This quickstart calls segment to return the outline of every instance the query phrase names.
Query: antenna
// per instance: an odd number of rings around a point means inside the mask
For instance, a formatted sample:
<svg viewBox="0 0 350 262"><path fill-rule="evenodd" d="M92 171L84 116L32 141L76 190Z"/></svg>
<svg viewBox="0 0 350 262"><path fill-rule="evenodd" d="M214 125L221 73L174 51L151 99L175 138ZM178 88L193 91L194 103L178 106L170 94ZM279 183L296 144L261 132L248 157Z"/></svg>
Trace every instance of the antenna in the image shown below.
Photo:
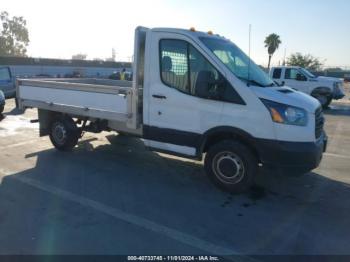
<svg viewBox="0 0 350 262"><path fill-rule="evenodd" d="M249 24L249 46L248 55L249 59L248 64L248 81L247 86L249 86L250 76L250 70L251 58L250 60L251 52L251 24Z"/></svg>

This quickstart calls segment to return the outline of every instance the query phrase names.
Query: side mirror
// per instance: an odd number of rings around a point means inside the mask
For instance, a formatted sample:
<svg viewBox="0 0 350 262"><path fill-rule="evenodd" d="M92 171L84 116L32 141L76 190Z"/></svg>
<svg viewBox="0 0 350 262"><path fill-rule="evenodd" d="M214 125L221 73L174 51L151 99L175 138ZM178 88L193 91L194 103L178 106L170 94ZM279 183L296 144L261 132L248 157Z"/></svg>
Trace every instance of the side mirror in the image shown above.
<svg viewBox="0 0 350 262"><path fill-rule="evenodd" d="M307 81L307 79L303 74L299 73L297 73L296 76L296 80L299 81Z"/></svg>
<svg viewBox="0 0 350 262"><path fill-rule="evenodd" d="M210 71L200 71L198 74L195 85L195 95L202 98L209 98L213 96L214 95L213 92L212 87L219 83L215 80L214 74ZM214 92L215 94L215 89Z"/></svg>
<svg viewBox="0 0 350 262"><path fill-rule="evenodd" d="M278 86L281 87L285 85L285 83L286 82L282 81L280 83L276 81L273 82Z"/></svg>

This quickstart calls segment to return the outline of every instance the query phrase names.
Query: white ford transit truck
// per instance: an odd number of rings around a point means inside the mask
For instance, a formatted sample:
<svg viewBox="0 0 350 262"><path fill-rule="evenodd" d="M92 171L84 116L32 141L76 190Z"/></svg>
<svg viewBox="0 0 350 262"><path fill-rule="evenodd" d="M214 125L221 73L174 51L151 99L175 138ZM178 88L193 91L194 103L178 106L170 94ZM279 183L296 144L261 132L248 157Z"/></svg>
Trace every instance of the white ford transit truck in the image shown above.
<svg viewBox="0 0 350 262"><path fill-rule="evenodd" d="M232 192L242 192L251 185L260 168L268 166L307 172L317 167L326 148L327 138L323 130L324 120L320 104L316 99L287 87L280 87L239 49L236 45L227 39L218 35L190 30L162 28L150 29L138 26L135 33L133 72L134 76L133 82L96 79L20 79L17 83L17 96L20 109L37 107L41 136L49 135L54 146L59 150L73 150L83 131L97 132L113 130L142 138L145 146L152 150L200 160L205 155L204 166L207 174L216 185L225 190Z"/></svg>

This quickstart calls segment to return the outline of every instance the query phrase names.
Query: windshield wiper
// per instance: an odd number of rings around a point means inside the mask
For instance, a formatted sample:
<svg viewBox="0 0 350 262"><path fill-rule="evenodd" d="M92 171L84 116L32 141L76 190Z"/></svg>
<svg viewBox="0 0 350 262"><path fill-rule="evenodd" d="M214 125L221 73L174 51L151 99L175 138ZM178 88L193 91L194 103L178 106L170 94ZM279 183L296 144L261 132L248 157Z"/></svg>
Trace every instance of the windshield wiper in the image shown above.
<svg viewBox="0 0 350 262"><path fill-rule="evenodd" d="M247 79L244 80L247 81L247 86L249 86L249 84L258 85L256 86L263 87L267 87L258 82L254 80L250 79L249 80Z"/></svg>
<svg viewBox="0 0 350 262"><path fill-rule="evenodd" d="M247 86L251 85L250 84L261 87L269 87L274 85L273 83L270 85L264 85L256 81L257 80L249 79L249 80L243 77L237 77L240 79L247 82Z"/></svg>

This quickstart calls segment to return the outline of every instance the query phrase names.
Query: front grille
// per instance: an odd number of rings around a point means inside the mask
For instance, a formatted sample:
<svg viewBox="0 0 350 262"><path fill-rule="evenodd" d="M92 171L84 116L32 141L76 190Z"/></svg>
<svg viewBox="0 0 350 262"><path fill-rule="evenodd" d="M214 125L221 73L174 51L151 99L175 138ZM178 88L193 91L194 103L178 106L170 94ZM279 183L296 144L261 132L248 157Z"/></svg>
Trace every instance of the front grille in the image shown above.
<svg viewBox="0 0 350 262"><path fill-rule="evenodd" d="M323 133L324 119L322 108L323 107L319 107L315 112L315 136L317 140L322 134Z"/></svg>

